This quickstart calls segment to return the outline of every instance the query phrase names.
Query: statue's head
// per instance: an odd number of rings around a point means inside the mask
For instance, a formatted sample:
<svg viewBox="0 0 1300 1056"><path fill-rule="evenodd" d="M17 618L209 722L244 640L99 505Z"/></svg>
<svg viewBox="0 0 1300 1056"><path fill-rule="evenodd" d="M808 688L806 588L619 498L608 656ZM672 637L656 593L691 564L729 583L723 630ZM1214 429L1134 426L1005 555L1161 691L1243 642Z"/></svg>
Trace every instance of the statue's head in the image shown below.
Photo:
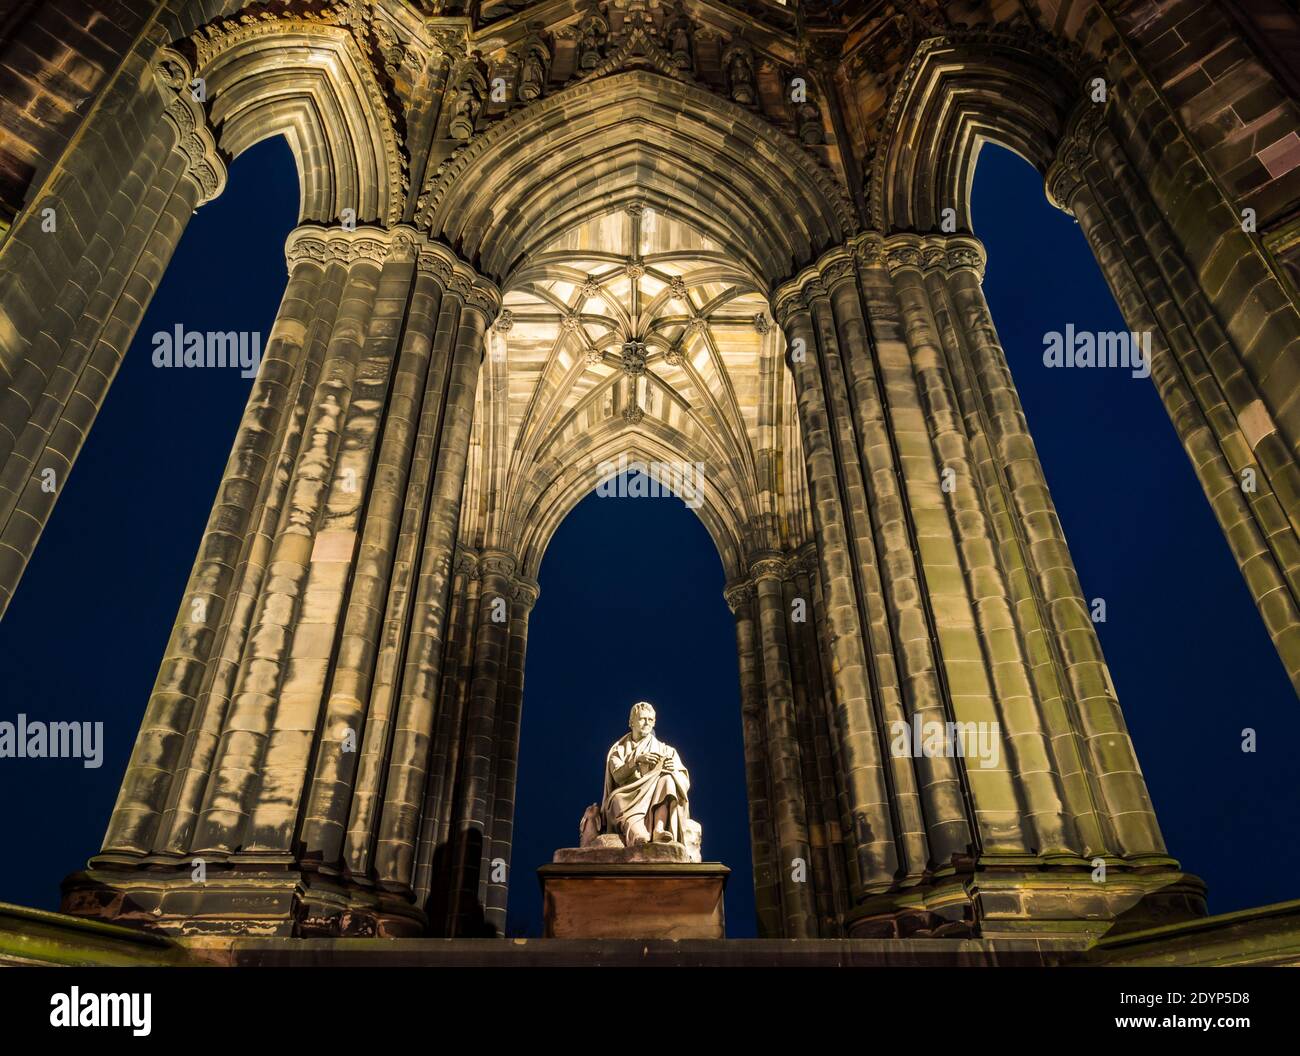
<svg viewBox="0 0 1300 1056"><path fill-rule="evenodd" d="M634 740L639 742L653 733L656 715L652 705L645 701L634 704L631 710L629 720L629 727Z"/></svg>

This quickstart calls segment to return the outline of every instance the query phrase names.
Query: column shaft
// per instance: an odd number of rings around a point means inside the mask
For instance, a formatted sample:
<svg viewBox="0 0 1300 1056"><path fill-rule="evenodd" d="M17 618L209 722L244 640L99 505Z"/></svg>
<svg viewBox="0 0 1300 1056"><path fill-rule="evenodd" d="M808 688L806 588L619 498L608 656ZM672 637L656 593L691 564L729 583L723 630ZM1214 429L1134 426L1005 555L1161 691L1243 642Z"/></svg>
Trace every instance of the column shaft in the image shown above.
<svg viewBox="0 0 1300 1056"><path fill-rule="evenodd" d="M281 439L301 356L302 328L314 306L322 271L317 264L301 263L291 276L227 464L150 698L103 845L104 852L143 853L153 846L156 831L159 849L183 854L188 844L177 840L177 821L171 819L161 832L156 828L162 811L188 807L196 784L200 795L208 773L205 759L195 757L205 749L197 730L206 716L201 692L214 646L222 640L240 599L231 595L256 509L270 482L271 459ZM173 788L172 775L180 778Z"/></svg>
<svg viewBox="0 0 1300 1056"><path fill-rule="evenodd" d="M428 773L428 752L437 705L452 560L458 527L479 367L482 359L486 312L480 304L466 301L456 325L452 371L417 588L415 616L409 638L375 861L376 876L382 885L410 891L414 873L420 815Z"/></svg>
<svg viewBox="0 0 1300 1056"><path fill-rule="evenodd" d="M222 733L195 836L196 851L227 854L246 843L248 825L271 749L279 756L281 744L304 746L312 736L295 714L289 717L295 731L277 737L277 721L282 721L281 708L297 709L300 696L311 697L313 678L322 680L329 658L295 659L292 651L300 619L315 623L320 612L307 603L336 606L341 599L352 555L346 538L326 535L331 518L330 493L361 358L366 327L374 304L379 268L369 260L357 260L350 265L290 490L287 521L277 537L264 589ZM278 803L280 824L291 824L289 803Z"/></svg>
<svg viewBox="0 0 1300 1056"><path fill-rule="evenodd" d="M894 838L894 820L879 735L875 725L869 677L859 614L853 556L850 549L840 474L843 461L833 436L820 366L819 343L807 308L793 309L783 321L791 354L818 546L829 640L834 659L836 711L849 809L854 828L852 834L859 898L869 890L883 890L891 884L899 863Z"/></svg>
<svg viewBox="0 0 1300 1056"><path fill-rule="evenodd" d="M747 583L728 586L726 598L735 615L751 851L754 879L758 933L760 937L773 938L782 936L781 896L777 876L780 865L771 816L769 759L764 729L764 707L763 676L757 643L758 636L753 586Z"/></svg>
<svg viewBox="0 0 1300 1056"><path fill-rule="evenodd" d="M778 560L761 560L755 567L754 575L765 697L766 741L770 768L778 858L778 879L782 895L784 936L791 939L816 935L816 919L810 885L811 860L803 782L794 717L794 704L781 577L783 563Z"/></svg>

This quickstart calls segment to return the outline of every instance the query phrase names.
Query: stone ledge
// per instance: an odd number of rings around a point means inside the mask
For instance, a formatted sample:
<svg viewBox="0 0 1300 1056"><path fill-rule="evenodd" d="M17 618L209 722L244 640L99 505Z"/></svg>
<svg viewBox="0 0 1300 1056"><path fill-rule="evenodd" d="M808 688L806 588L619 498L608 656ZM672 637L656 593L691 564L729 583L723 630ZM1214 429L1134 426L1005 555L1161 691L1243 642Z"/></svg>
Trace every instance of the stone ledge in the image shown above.
<svg viewBox="0 0 1300 1056"><path fill-rule="evenodd" d="M0 903L0 965L73 966L408 967L717 966L754 967L939 967L1203 965L1300 965L1300 900L1127 934L1095 944L1084 938L938 939L727 939L717 940L310 938L204 935L181 938L159 936L63 914Z"/></svg>

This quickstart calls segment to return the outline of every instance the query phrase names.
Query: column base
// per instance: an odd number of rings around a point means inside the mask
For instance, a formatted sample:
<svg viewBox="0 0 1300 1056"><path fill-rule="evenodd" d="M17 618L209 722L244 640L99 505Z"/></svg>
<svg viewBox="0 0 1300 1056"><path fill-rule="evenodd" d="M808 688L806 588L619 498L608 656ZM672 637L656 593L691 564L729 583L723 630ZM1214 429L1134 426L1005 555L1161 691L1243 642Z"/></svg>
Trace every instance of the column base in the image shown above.
<svg viewBox="0 0 1300 1056"><path fill-rule="evenodd" d="M544 936L548 938L586 939L725 939L724 888L730 869L718 863L609 864L553 863L541 866L538 871L543 894Z"/></svg>
<svg viewBox="0 0 1300 1056"><path fill-rule="evenodd" d="M862 904L845 919L845 935L854 938L1079 938L1088 940L1196 920L1208 914L1203 881L1175 867L1109 868L1104 881L1093 881L1093 871L1087 867L1033 868L979 866L972 872L904 891L875 896Z"/></svg>
<svg viewBox="0 0 1300 1056"><path fill-rule="evenodd" d="M297 937L419 937L428 933L424 912L400 896L377 892L301 870L209 866L206 880L196 882L187 866L184 871L155 868L119 869L93 865L90 869L70 875L63 881L63 913L175 936L192 936L204 934Z"/></svg>

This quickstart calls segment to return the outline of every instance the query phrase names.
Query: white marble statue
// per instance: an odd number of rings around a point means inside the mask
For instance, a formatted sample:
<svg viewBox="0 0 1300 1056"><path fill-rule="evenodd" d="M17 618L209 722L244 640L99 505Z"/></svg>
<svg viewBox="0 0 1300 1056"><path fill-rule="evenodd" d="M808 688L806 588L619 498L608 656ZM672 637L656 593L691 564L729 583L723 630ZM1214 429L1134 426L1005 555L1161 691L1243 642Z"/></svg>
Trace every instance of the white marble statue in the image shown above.
<svg viewBox="0 0 1300 1056"><path fill-rule="evenodd" d="M680 845L687 860L700 861L701 828L689 814L690 774L675 749L654 736L656 713L648 702L638 702L631 710L628 731L607 752L602 806L589 806L580 824L582 847L606 844L615 833L625 848L632 849L648 843Z"/></svg>

